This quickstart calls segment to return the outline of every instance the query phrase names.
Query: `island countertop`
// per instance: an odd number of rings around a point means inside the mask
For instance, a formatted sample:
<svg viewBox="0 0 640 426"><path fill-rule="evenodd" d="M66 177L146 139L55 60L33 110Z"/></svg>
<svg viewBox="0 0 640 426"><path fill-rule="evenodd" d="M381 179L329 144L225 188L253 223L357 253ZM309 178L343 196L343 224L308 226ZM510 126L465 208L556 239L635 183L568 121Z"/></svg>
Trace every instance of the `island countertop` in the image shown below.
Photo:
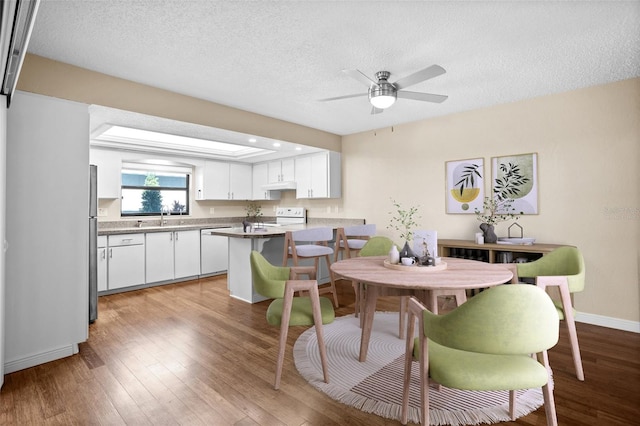
<svg viewBox="0 0 640 426"><path fill-rule="evenodd" d="M212 229L210 234L235 238L267 238L280 237L284 236L287 231L292 231L324 227L329 227L335 230L341 227L345 227L344 223L337 222L333 223L313 223L276 226L268 226L254 230L251 232L244 232L242 227L238 227L219 229Z"/></svg>

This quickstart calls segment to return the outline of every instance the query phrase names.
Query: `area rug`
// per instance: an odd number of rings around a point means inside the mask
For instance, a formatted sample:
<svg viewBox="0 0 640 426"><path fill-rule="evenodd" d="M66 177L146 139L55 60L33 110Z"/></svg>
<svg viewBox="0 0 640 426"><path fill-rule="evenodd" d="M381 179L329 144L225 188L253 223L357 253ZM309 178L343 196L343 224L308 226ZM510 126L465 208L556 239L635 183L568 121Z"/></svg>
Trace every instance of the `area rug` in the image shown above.
<svg viewBox="0 0 640 426"><path fill-rule="evenodd" d="M312 386L336 400L364 411L395 420L400 420L401 412L405 341L398 338L398 313L376 312L367 358L363 364L358 361L361 330L359 326L359 319L351 315L337 318L333 323L324 326L325 343L328 356L329 384L324 384L315 331L313 327L303 333L294 344L294 361L299 372ZM442 387L438 390L430 387L430 425L472 425L496 423L509 420L507 391L463 391ZM544 404L541 389L518 391L516 416L520 417L530 413ZM411 423L419 423L419 364L413 363L408 418Z"/></svg>

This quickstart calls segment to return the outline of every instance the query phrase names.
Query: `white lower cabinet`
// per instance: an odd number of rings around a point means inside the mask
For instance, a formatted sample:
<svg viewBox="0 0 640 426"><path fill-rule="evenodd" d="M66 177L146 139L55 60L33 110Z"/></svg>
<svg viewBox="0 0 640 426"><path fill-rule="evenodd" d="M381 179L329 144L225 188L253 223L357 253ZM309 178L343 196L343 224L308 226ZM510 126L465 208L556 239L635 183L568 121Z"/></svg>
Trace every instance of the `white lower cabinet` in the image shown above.
<svg viewBox="0 0 640 426"><path fill-rule="evenodd" d="M210 235L212 230L208 230L202 230L201 239L201 274L206 275L226 272L228 268L228 237L216 235Z"/></svg>
<svg viewBox="0 0 640 426"><path fill-rule="evenodd" d="M121 235L113 235L108 237L108 288L109 290L138 285L145 283L145 257L144 234L123 234Z"/></svg>
<svg viewBox="0 0 640 426"><path fill-rule="evenodd" d="M192 231L185 231L175 232L174 245L174 268L175 266L174 278L181 278L185 277L196 276L200 274L200 233L197 229Z"/></svg>
<svg viewBox="0 0 640 426"><path fill-rule="evenodd" d="M181 231L150 233L146 233L146 283L151 283L172 280L192 276L196 276L200 274L200 233L196 230L190 231Z"/></svg>
<svg viewBox="0 0 640 426"><path fill-rule="evenodd" d="M98 292L105 291L108 289L108 280L107 270L108 266L107 253L108 248L107 243L107 236L99 236L97 240L98 244L97 255L97 277L98 279L97 284L97 288Z"/></svg>

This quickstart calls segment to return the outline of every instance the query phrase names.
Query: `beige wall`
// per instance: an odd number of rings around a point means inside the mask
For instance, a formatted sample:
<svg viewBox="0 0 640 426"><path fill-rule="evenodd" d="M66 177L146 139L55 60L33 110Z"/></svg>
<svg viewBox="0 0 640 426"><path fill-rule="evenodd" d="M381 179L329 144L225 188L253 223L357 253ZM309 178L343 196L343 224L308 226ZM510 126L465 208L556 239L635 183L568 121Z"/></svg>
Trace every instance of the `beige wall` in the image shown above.
<svg viewBox="0 0 640 426"><path fill-rule="evenodd" d="M418 224L425 229L436 229L440 238L472 239L480 224L473 215L445 215L444 178L446 161L484 157L487 173L493 156L538 152L539 214L522 217L519 221L527 237L535 237L540 242L576 245L584 253L587 269L586 291L575 296L576 309L582 313L617 318L636 322L640 320L639 280L640 212L640 78L616 83L423 121L342 137L344 214L352 217L365 216L368 222L380 224L379 230L397 239L386 227L390 220L391 197L406 206L419 205L421 217ZM505 236L510 222L497 225L498 236ZM490 190L490 180L485 180L486 190Z"/></svg>

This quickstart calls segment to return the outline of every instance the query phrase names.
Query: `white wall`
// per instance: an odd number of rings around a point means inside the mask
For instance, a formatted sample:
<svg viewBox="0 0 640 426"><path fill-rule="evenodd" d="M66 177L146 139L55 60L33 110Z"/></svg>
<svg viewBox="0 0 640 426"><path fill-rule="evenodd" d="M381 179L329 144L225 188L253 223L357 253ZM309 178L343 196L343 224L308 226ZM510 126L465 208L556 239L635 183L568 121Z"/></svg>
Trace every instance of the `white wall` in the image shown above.
<svg viewBox="0 0 640 426"><path fill-rule="evenodd" d="M524 227L525 236L534 237L540 242L576 245L584 254L587 270L585 291L575 295L575 306L584 321L605 324L613 318L618 326L640 332L639 259L640 229L640 78L626 81L403 125L343 137L344 216L365 217L369 223L377 223L379 231L397 239L386 227L389 223L392 197L406 206L419 205L422 218L418 221L421 227L438 230L439 237L471 240L479 225L474 215L445 214L445 161L483 157L489 173L491 157L534 152L538 152L539 214L522 217L518 223ZM497 225L498 236L505 236L509 223ZM488 178L485 191L491 190Z"/></svg>
<svg viewBox="0 0 640 426"><path fill-rule="evenodd" d="M7 114L7 230L8 250L6 256L5 351L5 368L7 373L73 354L78 351L77 344L88 338L88 236L89 232L88 211L89 118L87 105L17 91Z"/></svg>
<svg viewBox="0 0 640 426"><path fill-rule="evenodd" d="M6 153L7 119L6 96L0 96L0 245L0 340L0 387L2 387L4 380L5 339L5 251L6 225L5 227L6 209L6 176L5 172L6 168Z"/></svg>

